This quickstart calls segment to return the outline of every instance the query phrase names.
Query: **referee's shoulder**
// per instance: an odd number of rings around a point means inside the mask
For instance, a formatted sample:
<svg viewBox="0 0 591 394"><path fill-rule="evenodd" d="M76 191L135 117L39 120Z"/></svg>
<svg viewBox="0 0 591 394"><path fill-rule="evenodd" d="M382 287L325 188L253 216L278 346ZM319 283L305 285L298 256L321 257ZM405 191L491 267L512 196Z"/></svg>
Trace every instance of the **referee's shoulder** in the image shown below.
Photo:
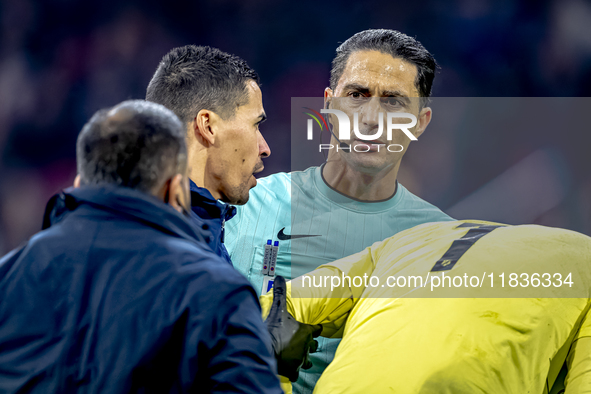
<svg viewBox="0 0 591 394"><path fill-rule="evenodd" d="M290 205L292 198L292 192L301 192L310 188L314 181L314 172L317 167L311 167L303 171L280 172L264 177L258 178L256 186L250 190L249 201L244 206L237 206L239 217L244 212L258 212L263 209L268 209L271 207L284 207Z"/></svg>
<svg viewBox="0 0 591 394"><path fill-rule="evenodd" d="M291 192L291 177L292 173L281 172L262 177L257 179L257 185L250 190L250 195L248 204L253 205L253 203L267 203L271 197L271 199L275 199L287 195Z"/></svg>
<svg viewBox="0 0 591 394"><path fill-rule="evenodd" d="M257 179L257 186L250 191L255 191L260 188L267 188L278 185L288 185L291 181L292 172L279 172L263 177Z"/></svg>

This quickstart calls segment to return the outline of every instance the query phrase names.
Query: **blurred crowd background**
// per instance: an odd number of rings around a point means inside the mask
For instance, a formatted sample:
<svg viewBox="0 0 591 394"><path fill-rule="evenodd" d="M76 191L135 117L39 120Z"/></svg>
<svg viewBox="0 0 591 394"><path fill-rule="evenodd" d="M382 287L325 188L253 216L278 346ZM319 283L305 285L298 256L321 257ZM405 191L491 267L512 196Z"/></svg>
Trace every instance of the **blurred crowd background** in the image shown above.
<svg viewBox="0 0 591 394"><path fill-rule="evenodd" d="M343 1L339 2L256 0L183 1L179 0L155 1L1 0L0 13L0 254L6 253L40 229L45 203L53 193L72 184L75 174L75 140L83 124L97 110L131 98L143 98L146 87L161 57L173 47L188 44L211 45L244 58L261 75L264 105L269 119L261 128L273 152L262 175L291 169L290 129L291 97L321 97L328 83L330 62L338 45L356 32L370 28L392 28L418 38L442 66L434 84L434 97L452 98L442 104L463 110L449 112L448 123L433 123L424 136L426 142L413 144L404 162L400 180L412 191L456 217L489 219L513 223L539 223L567 228L591 235L591 128L584 119L590 111L591 73L591 2L580 0L518 1L512 0ZM516 114L512 100L503 98L566 98L528 101L527 116ZM517 128L503 128L506 113L519 120ZM480 115L477 108L497 106L497 112Z"/></svg>

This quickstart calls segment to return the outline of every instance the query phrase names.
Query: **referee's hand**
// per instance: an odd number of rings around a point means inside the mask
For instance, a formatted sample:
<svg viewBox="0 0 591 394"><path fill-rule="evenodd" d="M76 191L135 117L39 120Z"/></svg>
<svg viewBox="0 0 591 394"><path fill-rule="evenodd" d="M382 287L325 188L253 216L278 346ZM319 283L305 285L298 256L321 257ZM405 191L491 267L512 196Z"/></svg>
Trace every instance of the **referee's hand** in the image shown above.
<svg viewBox="0 0 591 394"><path fill-rule="evenodd" d="M309 352L315 352L318 346L317 340L312 339L320 335L322 329L322 325L310 325L298 322L287 310L286 299L286 284L285 280L281 275L275 278L273 289L273 302L268 316L265 322L271 336L274 353L277 360L279 374L288 378L293 382L297 380L300 368L309 369L312 365L308 358Z"/></svg>

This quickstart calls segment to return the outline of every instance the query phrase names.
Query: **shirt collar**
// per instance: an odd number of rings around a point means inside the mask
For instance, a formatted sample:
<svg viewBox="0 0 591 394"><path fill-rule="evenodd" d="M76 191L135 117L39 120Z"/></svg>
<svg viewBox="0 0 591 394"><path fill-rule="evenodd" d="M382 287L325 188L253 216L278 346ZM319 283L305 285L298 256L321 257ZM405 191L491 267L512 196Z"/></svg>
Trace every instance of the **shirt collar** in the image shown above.
<svg viewBox="0 0 591 394"><path fill-rule="evenodd" d="M215 199L209 190L198 186L189 178L191 197L191 207L205 209L211 217L219 217L225 220L231 219L236 213L236 208L231 205Z"/></svg>

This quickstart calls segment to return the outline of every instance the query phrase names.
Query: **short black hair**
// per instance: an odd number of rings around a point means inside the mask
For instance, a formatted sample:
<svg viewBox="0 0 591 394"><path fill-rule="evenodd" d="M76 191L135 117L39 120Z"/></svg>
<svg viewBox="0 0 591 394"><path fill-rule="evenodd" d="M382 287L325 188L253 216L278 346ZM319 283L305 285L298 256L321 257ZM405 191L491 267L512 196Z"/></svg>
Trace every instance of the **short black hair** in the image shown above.
<svg viewBox="0 0 591 394"><path fill-rule="evenodd" d="M186 152L185 129L175 114L161 105L140 100L130 100L123 102L112 108L100 110L86 123L79 135L77 142L77 165L82 185L108 183L140 190L147 193L153 193L157 187L169 177L186 169Z"/></svg>
<svg viewBox="0 0 591 394"><path fill-rule="evenodd" d="M165 55L159 65L147 88L146 100L161 104L170 109L178 116L185 125L195 117L200 110L205 109L213 111L224 119L232 118L238 107L248 102L247 80L253 80L260 86L258 74L242 59L237 56L223 52L216 48L205 46L188 45L181 47L175 48Z"/></svg>
<svg viewBox="0 0 591 394"><path fill-rule="evenodd" d="M355 34L339 46L336 51L336 55L332 62L330 82L330 87L334 92L344 71L349 57L353 52L360 51L378 51L409 62L417 67L417 76L415 81L415 85L421 98L421 106L428 104L428 99L431 95L432 86L436 70L438 66L434 58L431 53L427 51L419 41L400 32L395 30L381 29L370 29Z"/></svg>

